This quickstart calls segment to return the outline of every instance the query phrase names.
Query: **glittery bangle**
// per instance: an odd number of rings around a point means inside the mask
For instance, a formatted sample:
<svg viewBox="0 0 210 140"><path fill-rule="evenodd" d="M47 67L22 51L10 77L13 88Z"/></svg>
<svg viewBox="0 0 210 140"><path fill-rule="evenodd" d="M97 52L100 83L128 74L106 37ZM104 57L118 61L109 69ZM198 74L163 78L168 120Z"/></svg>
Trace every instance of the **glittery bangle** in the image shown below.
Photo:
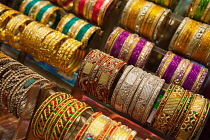
<svg viewBox="0 0 210 140"><path fill-rule="evenodd" d="M159 77L149 74L147 75L149 75L148 79L145 83L142 90L141 91L134 108L132 115L133 118L137 120L142 122L143 121L143 117L142 119L145 109L146 111L147 104L149 101L156 87L159 83L158 84L159 80Z"/></svg>
<svg viewBox="0 0 210 140"><path fill-rule="evenodd" d="M130 8L134 1L128 1L125 6L125 8L124 8L122 13L121 16L120 21L120 25L124 27L126 26L127 18L128 18L129 10L131 10L131 8Z"/></svg>
<svg viewBox="0 0 210 140"><path fill-rule="evenodd" d="M128 74L134 67L130 65L128 66L127 66L120 78L113 92L111 99L111 104L114 108L115 105L115 102L117 95L118 94L123 82Z"/></svg>
<svg viewBox="0 0 210 140"><path fill-rule="evenodd" d="M26 0L25 2L24 0L20 7L19 11L26 15L29 15L30 11L34 5L40 1L42 0L33 0L29 1L31 0Z"/></svg>
<svg viewBox="0 0 210 140"><path fill-rule="evenodd" d="M124 31L120 33L113 43L111 50L110 55L117 58L123 45L123 44L128 36L129 36L130 33L126 31Z"/></svg>
<svg viewBox="0 0 210 140"><path fill-rule="evenodd" d="M174 56L169 64L166 69L162 77L162 78L166 80L166 83L169 83L171 79L174 74L174 73L176 70L178 66L182 60L183 58L177 55L174 55Z"/></svg>
<svg viewBox="0 0 210 140"><path fill-rule="evenodd" d="M97 23L98 19L97 21L98 17L98 15L101 7L103 4L104 0L100 0L96 1L95 5L94 5L92 13L92 17L91 20L95 23Z"/></svg>
<svg viewBox="0 0 210 140"><path fill-rule="evenodd" d="M136 104L140 96L142 90L145 83L148 79L150 76L151 75L145 72L142 74L141 80L142 79L137 89L135 94L134 95L131 103L127 111L130 116L133 116L133 112Z"/></svg>
<svg viewBox="0 0 210 140"><path fill-rule="evenodd" d="M116 125L118 123L116 121L110 120L112 121L108 122L104 128L104 130L102 131L97 139L100 140L104 140L102 139L106 138L106 135L112 127Z"/></svg>

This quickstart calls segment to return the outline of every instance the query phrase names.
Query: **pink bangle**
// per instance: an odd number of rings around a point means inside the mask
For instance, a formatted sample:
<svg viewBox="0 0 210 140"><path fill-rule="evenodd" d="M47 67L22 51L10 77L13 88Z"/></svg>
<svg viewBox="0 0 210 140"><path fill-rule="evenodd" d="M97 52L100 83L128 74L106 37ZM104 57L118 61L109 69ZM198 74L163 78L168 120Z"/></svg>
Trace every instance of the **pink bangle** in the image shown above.
<svg viewBox="0 0 210 140"><path fill-rule="evenodd" d="M83 13L84 8L86 1L87 0L79 0L78 5L78 15L82 17L84 16Z"/></svg>
<svg viewBox="0 0 210 140"><path fill-rule="evenodd" d="M95 23L97 23L97 20L100 9L104 2L104 0L98 0L95 5L93 9L92 17L92 21Z"/></svg>

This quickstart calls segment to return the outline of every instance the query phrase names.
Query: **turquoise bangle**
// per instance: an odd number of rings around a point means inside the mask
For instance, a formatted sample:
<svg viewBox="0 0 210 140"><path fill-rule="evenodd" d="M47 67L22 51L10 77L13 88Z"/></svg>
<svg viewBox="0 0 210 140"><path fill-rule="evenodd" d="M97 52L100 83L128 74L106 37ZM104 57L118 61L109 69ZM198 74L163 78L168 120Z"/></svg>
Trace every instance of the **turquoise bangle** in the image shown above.
<svg viewBox="0 0 210 140"><path fill-rule="evenodd" d="M74 23L79 20L81 19L77 17L74 17L66 23L63 29L62 33L63 33L67 35L69 30Z"/></svg>
<svg viewBox="0 0 210 140"><path fill-rule="evenodd" d="M88 30L88 29L94 25L91 24L85 24L87 25L83 26L77 34L76 38L75 39L79 41L81 41L84 35Z"/></svg>
<svg viewBox="0 0 210 140"><path fill-rule="evenodd" d="M199 4L198 3L198 7L200 8L196 9L195 16L194 14L193 19L200 20L203 14L203 13L208 5L208 4L210 1L210 0L201 0Z"/></svg>
<svg viewBox="0 0 210 140"><path fill-rule="evenodd" d="M61 15L57 13L56 16L55 22L54 23L51 28L53 29L57 29L56 28L58 24L61 19Z"/></svg>
<svg viewBox="0 0 210 140"><path fill-rule="evenodd" d="M50 8L54 6L53 4L49 4L45 6L41 9L40 10L36 16L36 20L38 21L42 21L41 20L45 12Z"/></svg>
<svg viewBox="0 0 210 140"><path fill-rule="evenodd" d="M25 8L23 12L23 14L28 15L29 15L29 13L31 9L37 2L42 1L40 0L34 0L30 2L29 2Z"/></svg>

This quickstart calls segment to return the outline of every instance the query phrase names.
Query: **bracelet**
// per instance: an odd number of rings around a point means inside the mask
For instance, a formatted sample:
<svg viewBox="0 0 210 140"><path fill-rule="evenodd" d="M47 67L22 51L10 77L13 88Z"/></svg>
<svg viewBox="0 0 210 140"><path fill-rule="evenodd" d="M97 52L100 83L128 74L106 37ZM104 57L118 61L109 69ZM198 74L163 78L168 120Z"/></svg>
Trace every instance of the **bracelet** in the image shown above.
<svg viewBox="0 0 210 140"><path fill-rule="evenodd" d="M130 65L128 66L127 66L125 70L124 69L123 73L120 78L114 90L112 95L110 104L114 107L115 107L115 104L116 98L119 93L121 87L125 79L129 73L134 67L135 66Z"/></svg>
<svg viewBox="0 0 210 140"><path fill-rule="evenodd" d="M94 21L92 22L97 23L98 19L98 17L100 10L102 6L106 0L98 0L94 3L96 4L93 6L92 12L90 17L89 15L90 18L88 18L92 20L90 21Z"/></svg>
<svg viewBox="0 0 210 140"><path fill-rule="evenodd" d="M102 66L101 68L100 66L100 71L98 71L95 77L95 80L94 85L98 85L94 88L96 88L96 91L94 95L96 95L97 99L98 99L106 103L110 102L109 101L109 99L112 95L110 93L110 89L114 81L114 80L118 73L121 69L126 63L118 59L112 57L106 61ZM114 66L114 69L110 69L110 67L112 67ZM115 65L113 65L114 63Z"/></svg>
<svg viewBox="0 0 210 140"><path fill-rule="evenodd" d="M80 130L77 135L75 139L76 140L80 140L80 139L84 134L89 127L90 125L95 119L96 118L100 115L101 115L101 112L94 112L96 113L92 114L90 118L88 118L88 119L81 129Z"/></svg>
<svg viewBox="0 0 210 140"><path fill-rule="evenodd" d="M88 129L86 131L82 139L87 139L85 138L91 137L93 139L97 139L100 135L107 123L108 123L112 120L110 118L106 116L101 114L102 115L97 116L90 125Z"/></svg>
<svg viewBox="0 0 210 140"><path fill-rule="evenodd" d="M107 11L111 5L114 1L115 0L105 0L103 4L100 8L100 10L98 14L97 20L97 24L98 26L102 26L104 23L104 19L105 15L107 12Z"/></svg>
<svg viewBox="0 0 210 140"><path fill-rule="evenodd" d="M149 101L149 100L153 94L153 93L155 89L159 83L158 84L159 80L159 77L153 76L150 74L149 73L149 77L148 79L144 85L138 98L134 108L133 111L132 116L133 118L142 122L143 120L142 118L144 113L143 113L146 109L147 106L146 106Z"/></svg>
<svg viewBox="0 0 210 140"><path fill-rule="evenodd" d="M177 139L185 139L189 137L192 133L195 128L196 125L199 119L198 119L202 113L202 108L206 107L205 106L206 99L201 96L196 94L195 97L195 99L193 103L192 103L190 108L189 111L188 111L183 123L182 124L175 137Z"/></svg>
<svg viewBox="0 0 210 140"><path fill-rule="evenodd" d="M106 138L107 133L109 132L111 128L117 124L117 122L112 120L109 122L108 122L104 128L104 129L101 133L97 139L100 140L104 140L102 139Z"/></svg>
<svg viewBox="0 0 210 140"><path fill-rule="evenodd" d="M24 0L21 4L19 10L20 12L26 15L30 15L29 14L32 9L40 0Z"/></svg>
<svg viewBox="0 0 210 140"><path fill-rule="evenodd" d="M3 4L0 3L0 12L7 11L5 10L9 10L12 9L8 7Z"/></svg>
<svg viewBox="0 0 210 140"><path fill-rule="evenodd" d="M42 134L43 132L42 131L45 124L43 123L46 121L47 121L51 113L50 112L54 110L58 104L62 102L65 99L69 97L69 94L66 94L58 92L48 97L41 105L37 110L34 116L33 117L31 124L31 128L32 132L35 137L40 139L43 138L43 134Z"/></svg>
<svg viewBox="0 0 210 140"><path fill-rule="evenodd" d="M140 97L140 94L146 81L147 81L150 76L151 75L146 72L143 72L142 75L141 79L139 80L141 80L139 85L136 91L136 92L133 97L131 104L130 103L129 107L127 111L130 116L133 116L133 113L134 109L139 97Z"/></svg>
<svg viewBox="0 0 210 140"><path fill-rule="evenodd" d="M105 47L104 51L105 49L105 53L110 54L111 48L115 39L123 30L122 28L118 27L110 34L110 35L106 43Z"/></svg>

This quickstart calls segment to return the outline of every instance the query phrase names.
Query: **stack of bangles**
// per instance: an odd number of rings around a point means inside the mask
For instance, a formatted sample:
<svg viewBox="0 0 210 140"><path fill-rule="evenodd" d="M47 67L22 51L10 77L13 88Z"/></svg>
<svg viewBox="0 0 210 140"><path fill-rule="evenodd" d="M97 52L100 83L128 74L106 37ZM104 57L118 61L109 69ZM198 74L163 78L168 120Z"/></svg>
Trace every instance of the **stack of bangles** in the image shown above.
<svg viewBox="0 0 210 140"><path fill-rule="evenodd" d="M181 86L185 89L189 90L197 94L204 81L207 75L208 71L208 69L201 66L179 56L169 51L168 51L162 60L161 64L160 64L158 69L156 72L157 75L161 78L165 79L166 81L166 83L171 83L176 84Z"/></svg>
<svg viewBox="0 0 210 140"><path fill-rule="evenodd" d="M10 14L6 14L7 18L3 12L0 16L4 21L0 22L5 25L0 25L5 33L4 40L1 40L5 43L10 45L16 49L23 51L32 55L36 60L43 61L55 67L60 71L70 75L77 70L81 63L85 55L85 51L81 50L82 46L82 43L69 37L58 31L56 31L42 24L35 21L24 15L13 10L9 10L10 12L15 13L12 18ZM0 4L0 8L1 6L3 4Z"/></svg>
<svg viewBox="0 0 210 140"><path fill-rule="evenodd" d="M67 14L61 19L56 28L56 30L57 30L67 35L71 38L73 38L81 42L85 45L87 45L88 42L91 37L96 31L100 29L100 28L89 23L88 22L81 19L72 14Z"/></svg>
<svg viewBox="0 0 210 140"><path fill-rule="evenodd" d="M24 0L20 6L20 7L19 11L24 14L27 15L33 19L50 27L54 29L55 29L59 21L60 21L61 15L61 14L65 12L60 8L52 4L48 1L34 0Z"/></svg>
<svg viewBox="0 0 210 140"><path fill-rule="evenodd" d="M147 61L154 46L154 44L140 37L136 34L132 34L127 31L126 31L119 27L117 27L110 35L107 41L105 48L105 52L116 58L120 59L128 63L129 65L133 65L137 67L143 68Z"/></svg>
<svg viewBox="0 0 210 140"><path fill-rule="evenodd" d="M210 102L207 98L206 100L202 95L196 94L195 94L176 85L176 86L171 84L166 91L159 104L155 114L152 121L151 125L156 129L163 133L168 135L178 140L194 139L198 139L201 132L208 118L209 112Z"/></svg>
<svg viewBox="0 0 210 140"><path fill-rule="evenodd" d="M104 19L106 14L114 1L115 0L73 0L73 12L80 17L82 17L94 23L99 26L102 26L104 23Z"/></svg>
<svg viewBox="0 0 210 140"><path fill-rule="evenodd" d="M25 107L28 96L28 93L32 86L37 85L37 84L41 86L41 88L44 88L49 82L50 81L46 79L40 75L18 62L5 55L4 53L0 52L0 94L0 106L8 109L9 113L10 112L17 117L21 117L21 115Z"/></svg>
<svg viewBox="0 0 210 140"><path fill-rule="evenodd" d="M148 0L155 3L161 6L166 7L170 9L172 9L176 7L174 6L178 6L177 5L180 0Z"/></svg>
<svg viewBox="0 0 210 140"><path fill-rule="evenodd" d="M192 0L188 9L186 13L186 17L187 16L198 21L201 21L208 24L210 23L210 1L208 0Z"/></svg>
<svg viewBox="0 0 210 140"><path fill-rule="evenodd" d="M73 139L77 140L86 139L96 139L100 140L105 139L113 139L128 140L132 140L135 136L137 132L120 123L113 120L99 112L94 113L91 107L87 106L84 102L81 102L75 99L70 95L65 93L57 92L56 93L48 97L41 105L37 110L33 118L31 125L31 129L34 136L38 139L52 140Z"/></svg>
<svg viewBox="0 0 210 140"><path fill-rule="evenodd" d="M145 123L148 117L154 103L165 81L154 75L148 73L137 67L131 65L127 66L124 71L122 67L126 64L125 63L102 52L98 50L92 50L86 57L82 63L80 70L78 74L78 85L83 91L106 103L110 103L115 109L126 114L128 114L137 120ZM120 74L120 68L123 72L115 88L113 94L112 92L113 85L114 80L116 83L116 76Z"/></svg>
<svg viewBox="0 0 210 140"><path fill-rule="evenodd" d="M143 0L130 0L126 5L121 16L121 18L120 22L121 26L128 30L138 33L140 36L144 37L153 41L157 41L162 33L161 32L162 29L161 28L165 22L166 20L166 18L170 12L170 10L159 6L154 4L154 3Z"/></svg>
<svg viewBox="0 0 210 140"><path fill-rule="evenodd" d="M57 5L58 5L67 11L73 10L72 9L73 5L73 0L49 0L52 2Z"/></svg>
<svg viewBox="0 0 210 140"><path fill-rule="evenodd" d="M171 41L169 46L169 50L185 56L191 59L207 66L209 66L210 64L210 47L209 43L210 39L210 29L209 25L198 22L186 17L181 23L175 33Z"/></svg>

